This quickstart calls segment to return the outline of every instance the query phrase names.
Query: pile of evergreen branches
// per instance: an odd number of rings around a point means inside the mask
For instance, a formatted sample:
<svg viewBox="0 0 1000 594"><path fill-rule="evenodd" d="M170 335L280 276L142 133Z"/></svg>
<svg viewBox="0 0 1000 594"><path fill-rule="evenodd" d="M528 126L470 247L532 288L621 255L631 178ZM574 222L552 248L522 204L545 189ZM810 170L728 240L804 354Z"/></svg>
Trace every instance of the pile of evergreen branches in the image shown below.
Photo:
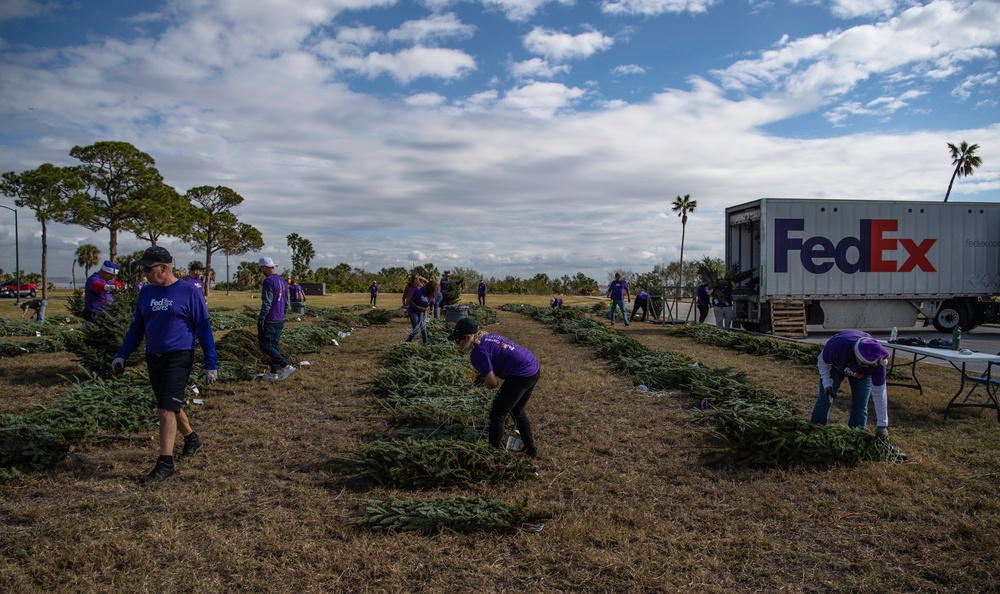
<svg viewBox="0 0 1000 594"><path fill-rule="evenodd" d="M550 326L557 332L573 335L576 340L590 344L614 368L627 374L636 385L642 384L653 390L676 390L696 399L713 429L709 437L713 443L712 452L706 459L710 463L759 468L796 466L823 467L838 464L850 466L863 461L900 462L905 458L896 448L875 441L874 436L865 432L841 427L822 427L792 418L791 413L771 392L748 384L745 376L728 369L709 369L683 354L653 351L632 338L589 317L584 308L544 308L512 303L501 308L526 315ZM753 354L794 358L799 356L767 344L770 339L757 339L762 341L744 351ZM803 356L814 363L819 350L810 349L811 353ZM698 328L691 336L712 336Z"/></svg>
<svg viewBox="0 0 1000 594"><path fill-rule="evenodd" d="M43 407L23 415L0 415L0 469L15 470L38 470L52 466L61 461L72 447L90 443L100 435L106 433L126 434L139 432L149 428L156 421L155 398L146 378L140 373L134 371L127 374L125 379L117 381L106 381L98 377L82 382L78 382L49 406Z"/></svg>
<svg viewBox="0 0 1000 594"><path fill-rule="evenodd" d="M539 522L548 518L549 514L527 508L527 498L512 505L507 504L496 499L474 496L465 496L423 501L404 501L394 498L359 500L365 507L364 511L350 516L355 526L375 532L413 532L430 535L446 530L463 533L484 532L508 534L523 528L537 532L541 526Z"/></svg>

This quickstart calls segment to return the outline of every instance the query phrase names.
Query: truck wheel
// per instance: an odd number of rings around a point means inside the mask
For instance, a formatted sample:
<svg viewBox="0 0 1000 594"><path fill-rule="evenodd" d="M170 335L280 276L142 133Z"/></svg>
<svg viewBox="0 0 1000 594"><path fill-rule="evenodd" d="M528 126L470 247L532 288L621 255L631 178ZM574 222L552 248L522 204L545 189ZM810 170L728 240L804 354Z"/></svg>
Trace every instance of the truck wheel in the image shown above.
<svg viewBox="0 0 1000 594"><path fill-rule="evenodd" d="M36 296L36 290L32 289L29 293L29 297L31 298L35 298Z"/></svg>
<svg viewBox="0 0 1000 594"><path fill-rule="evenodd" d="M933 320L933 325L939 332L946 333L951 333L956 327L963 328L969 325L971 317L967 307L963 303L955 301L946 301L938 311Z"/></svg>

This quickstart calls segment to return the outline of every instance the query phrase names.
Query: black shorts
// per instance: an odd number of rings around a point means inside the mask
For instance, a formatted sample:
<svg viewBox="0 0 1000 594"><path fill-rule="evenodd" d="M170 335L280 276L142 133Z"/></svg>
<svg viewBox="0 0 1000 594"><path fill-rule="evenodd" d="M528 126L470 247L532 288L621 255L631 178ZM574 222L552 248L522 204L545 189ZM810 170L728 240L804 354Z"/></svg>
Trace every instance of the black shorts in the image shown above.
<svg viewBox="0 0 1000 594"><path fill-rule="evenodd" d="M151 385L156 398L158 409L179 412L185 399L187 386L194 361L194 350L154 354L146 354L147 367Z"/></svg>

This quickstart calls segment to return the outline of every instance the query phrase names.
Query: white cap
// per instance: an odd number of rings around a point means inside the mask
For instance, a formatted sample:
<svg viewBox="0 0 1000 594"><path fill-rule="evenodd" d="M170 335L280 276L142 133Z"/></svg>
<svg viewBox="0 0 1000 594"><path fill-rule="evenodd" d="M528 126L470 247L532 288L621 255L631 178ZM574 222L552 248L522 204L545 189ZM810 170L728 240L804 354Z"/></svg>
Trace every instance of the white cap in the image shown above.
<svg viewBox="0 0 1000 594"><path fill-rule="evenodd" d="M275 264L273 260L269 257L261 257L258 262L259 266L264 267L274 268Z"/></svg>

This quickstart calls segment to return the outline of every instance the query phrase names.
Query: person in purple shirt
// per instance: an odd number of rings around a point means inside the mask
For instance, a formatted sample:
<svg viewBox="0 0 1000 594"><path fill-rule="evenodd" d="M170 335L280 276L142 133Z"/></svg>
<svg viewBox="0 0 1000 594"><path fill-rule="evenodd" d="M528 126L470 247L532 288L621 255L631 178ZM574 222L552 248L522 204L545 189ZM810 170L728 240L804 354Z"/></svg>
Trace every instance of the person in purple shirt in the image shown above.
<svg viewBox="0 0 1000 594"><path fill-rule="evenodd" d="M424 285L413 290L410 294L407 301L407 314L411 323L412 329L405 342L411 342L415 336L420 333L424 345L428 344L429 340L427 329L427 313L433 306L438 290L438 280L429 280Z"/></svg>
<svg viewBox="0 0 1000 594"><path fill-rule="evenodd" d="M704 323L711 308L711 297L709 291L708 284L705 281L696 288L696 303L699 314L698 323Z"/></svg>
<svg viewBox="0 0 1000 594"><path fill-rule="evenodd" d="M161 482L174 474L173 450L177 431L185 437L181 458L191 457L202 448L202 441L192 428L182 408L189 378L194 363L195 341L199 343L204 353L204 368L200 375L209 385L217 380L217 360L214 340L204 296L190 283L180 282L173 273L171 256L165 248L155 246L146 250L141 258L135 262L148 275L148 282L140 292L131 324L112 364L113 373L123 373L126 360L145 339L145 352L148 374L157 403L159 423L159 456L152 471L138 480L143 483Z"/></svg>
<svg viewBox="0 0 1000 594"><path fill-rule="evenodd" d="M204 269L202 265L198 263L195 263L189 268L188 275L184 280L194 285L201 291L204 297L204 282L202 279Z"/></svg>
<svg viewBox="0 0 1000 594"><path fill-rule="evenodd" d="M373 280L369 288L370 294L370 304L373 309L377 308L378 286L377 281Z"/></svg>
<svg viewBox="0 0 1000 594"><path fill-rule="evenodd" d="M507 414L512 416L523 443L525 454L531 457L538 456L531 423L525 409L540 376L540 366L536 358L528 349L516 344L500 335L479 331L478 323L472 318L463 318L457 322L447 340L456 341L460 349L470 350L470 360L487 388L500 388L493 401L489 417L489 444L501 448Z"/></svg>
<svg viewBox="0 0 1000 594"><path fill-rule="evenodd" d="M642 309L642 315L641 320L645 322L647 318L649 303L649 294L644 290L638 293L633 304L633 309L631 315L631 319L634 320L638 311Z"/></svg>
<svg viewBox="0 0 1000 594"><path fill-rule="evenodd" d="M889 352L867 333L857 330L848 330L830 337L818 358L817 364L820 375L819 394L812 413L811 423L826 425L829 420L830 410L842 381L846 378L851 386L852 400L848 426L864 430L867 422L869 397L873 400L877 419L876 437L881 441L887 441L889 420L887 412L886 365Z"/></svg>
<svg viewBox="0 0 1000 594"><path fill-rule="evenodd" d="M557 296L550 299L550 307L553 309L557 309L561 307L563 303L562 297Z"/></svg>
<svg viewBox="0 0 1000 594"><path fill-rule="evenodd" d="M270 257L261 257L258 264L265 277L262 285L261 298L261 306L258 316L258 339L261 350L269 357L269 373L262 378L267 382L283 381L297 371L280 353L280 341L283 330L286 311L289 307L289 289L283 278L275 272L275 263Z"/></svg>
<svg viewBox="0 0 1000 594"><path fill-rule="evenodd" d="M626 314L624 302L626 298L631 301L627 282L623 280L620 273L616 272L614 276L614 280L609 284L609 288L607 294L611 301L610 322L612 326L615 324L615 316L616 308L620 310L625 327L629 325L629 320Z"/></svg>
<svg viewBox="0 0 1000 594"><path fill-rule="evenodd" d="M83 319L90 322L96 314L103 313L114 299L112 294L125 286L115 278L120 270L119 266L107 259L98 270L87 279L84 290Z"/></svg>

